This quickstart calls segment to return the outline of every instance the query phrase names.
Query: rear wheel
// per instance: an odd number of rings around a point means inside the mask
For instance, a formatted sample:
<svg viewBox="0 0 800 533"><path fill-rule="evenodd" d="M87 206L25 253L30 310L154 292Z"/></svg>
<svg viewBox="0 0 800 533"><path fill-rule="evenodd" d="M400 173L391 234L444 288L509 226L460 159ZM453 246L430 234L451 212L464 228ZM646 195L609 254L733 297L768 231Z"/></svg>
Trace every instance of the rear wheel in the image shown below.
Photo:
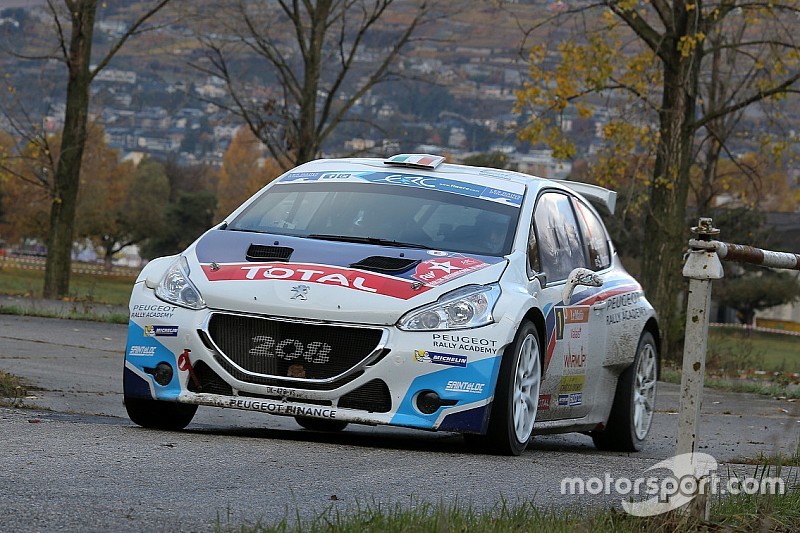
<svg viewBox="0 0 800 533"><path fill-rule="evenodd" d="M604 431L591 433L595 446L602 450L625 451L639 451L650 430L655 406L658 360L657 346L653 335L645 330L640 339L634 363L620 375L610 416Z"/></svg>
<svg viewBox="0 0 800 533"><path fill-rule="evenodd" d="M325 432L338 432L343 430L347 427L348 423L343 421L335 420L321 419L297 416L295 419L299 425L306 429Z"/></svg>
<svg viewBox="0 0 800 533"><path fill-rule="evenodd" d="M192 420L197 410L197 405L184 404L180 403L137 398L125 397L124 402L129 418L136 424L146 428L176 431L185 428Z"/></svg>
<svg viewBox="0 0 800 533"><path fill-rule="evenodd" d="M536 417L541 379L541 357L537 331L535 325L525 320L518 331L514 341L507 349L502 360L487 433L486 435L464 435L468 444L487 452L504 455L520 455L530 440Z"/></svg>

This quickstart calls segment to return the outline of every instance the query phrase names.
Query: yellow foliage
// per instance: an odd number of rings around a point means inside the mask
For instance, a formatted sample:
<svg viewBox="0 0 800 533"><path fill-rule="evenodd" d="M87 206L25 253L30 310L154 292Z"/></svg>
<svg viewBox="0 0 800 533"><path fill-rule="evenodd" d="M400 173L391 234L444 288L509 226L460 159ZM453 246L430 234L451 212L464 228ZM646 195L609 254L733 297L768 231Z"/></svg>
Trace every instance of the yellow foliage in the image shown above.
<svg viewBox="0 0 800 533"><path fill-rule="evenodd" d="M693 35L685 35L681 36L678 45L678 49L684 59L695 53L697 47L701 45L705 38L705 34L701 32L698 32Z"/></svg>
<svg viewBox="0 0 800 533"><path fill-rule="evenodd" d="M268 158L264 160L264 164L260 166L258 161L262 158L263 146L248 128L243 127L238 129L223 157L223 164L220 170L217 188L218 203L216 218L220 220L229 214L243 202L282 173L281 167L274 159Z"/></svg>
<svg viewBox="0 0 800 533"><path fill-rule="evenodd" d="M634 9L638 3L638 0L620 0L618 3L619 8L623 10L624 11L630 11Z"/></svg>
<svg viewBox="0 0 800 533"><path fill-rule="evenodd" d="M611 31L619 25L611 11L605 11L601 17L607 31L590 32L583 41L569 40L558 43L549 49L543 44L533 47L529 54L530 61L528 79L516 93L514 112L530 116L528 122L518 133L518 137L534 144L541 143L547 144L558 158L572 158L577 153L574 144L560 128L560 120L552 120L573 110L579 119L590 119L595 111L596 101L587 99L586 95L599 93L610 87L624 86L629 88L629 101L636 100L634 94L647 95L653 85L659 82L662 77L654 54L649 50L639 50L633 53L625 49L624 32ZM626 150L629 156L636 148L636 141L630 141L623 147L621 143L615 150ZM638 134L631 129L628 133L633 139ZM641 3L633 1L628 3L631 8ZM607 138L615 136L609 132ZM648 131L646 135L654 135Z"/></svg>

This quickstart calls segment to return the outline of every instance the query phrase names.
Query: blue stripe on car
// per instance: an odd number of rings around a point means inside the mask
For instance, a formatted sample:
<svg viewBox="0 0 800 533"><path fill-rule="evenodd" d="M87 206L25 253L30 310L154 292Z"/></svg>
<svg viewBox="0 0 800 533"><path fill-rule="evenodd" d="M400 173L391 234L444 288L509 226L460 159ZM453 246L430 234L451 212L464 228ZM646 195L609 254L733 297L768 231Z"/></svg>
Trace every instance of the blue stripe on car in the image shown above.
<svg viewBox="0 0 800 533"><path fill-rule="evenodd" d="M457 367L452 367L417 377L411 384L396 413L390 423L403 426L427 429L432 429L445 406L431 414L423 414L414 407L414 400L418 392L425 390L431 390L437 393L444 400L458 400L457 406L461 406L487 399L493 396L501 359L500 355L469 363L465 368ZM450 391L446 390L449 381L480 383L484 384L483 390L479 393L472 392ZM414 363L418 364L433 364L431 363Z"/></svg>
<svg viewBox="0 0 800 533"><path fill-rule="evenodd" d="M181 391L178 375L177 359L174 353L153 337L144 336L144 328L130 320L128 330L128 339L126 349L126 361L132 364L142 371L142 373L147 374L146 368L154 368L159 362L165 362L171 365L173 369L173 376L171 381L165 386L160 385L147 375L156 393L156 399L176 399ZM151 398L150 391L150 386L145 383L142 378L126 368L126 372L137 378L126 381L126 392L137 397ZM154 349L153 355L131 355L133 346L149 347Z"/></svg>

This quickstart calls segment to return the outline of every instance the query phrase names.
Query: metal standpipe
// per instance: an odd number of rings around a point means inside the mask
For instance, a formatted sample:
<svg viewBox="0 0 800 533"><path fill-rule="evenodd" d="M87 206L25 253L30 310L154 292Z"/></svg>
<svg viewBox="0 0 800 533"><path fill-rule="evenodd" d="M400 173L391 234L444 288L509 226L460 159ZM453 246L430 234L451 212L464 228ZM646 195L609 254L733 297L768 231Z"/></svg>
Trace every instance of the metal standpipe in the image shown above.
<svg viewBox="0 0 800 533"><path fill-rule="evenodd" d="M697 434L704 382L705 366L709 320L708 312L710 305L712 280L723 278L723 268L716 251L693 247L689 251L682 275L689 279L689 288L682 373L680 393L680 404L676 455L689 453L694 454L697 440ZM692 228L699 241L710 241L713 236L719 233L710 218L701 218L697 227ZM695 501L697 511L708 517L708 500L702 497L702 501Z"/></svg>

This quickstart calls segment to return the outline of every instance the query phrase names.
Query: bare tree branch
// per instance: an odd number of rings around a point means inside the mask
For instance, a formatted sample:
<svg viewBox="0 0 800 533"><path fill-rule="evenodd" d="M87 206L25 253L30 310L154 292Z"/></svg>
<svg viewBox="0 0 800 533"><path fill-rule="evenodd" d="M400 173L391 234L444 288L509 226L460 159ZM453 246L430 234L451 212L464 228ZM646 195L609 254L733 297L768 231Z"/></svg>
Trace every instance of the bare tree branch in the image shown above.
<svg viewBox="0 0 800 533"><path fill-rule="evenodd" d="M172 0L160 0L129 27L127 31L118 39L104 57L99 61L94 69L90 73L90 80L94 78L110 61L130 37L138 33L137 30L149 19L153 16Z"/></svg>
<svg viewBox="0 0 800 533"><path fill-rule="evenodd" d="M758 102L775 95L800 91L791 89L800 78L800 73L796 73L769 89L759 91L737 102L713 111L692 124L694 129L699 129L715 119L730 113L743 109L756 102Z"/></svg>
<svg viewBox="0 0 800 533"><path fill-rule="evenodd" d="M70 59L66 44L66 40L61 22L56 8L52 0L47 0L47 4L55 23L58 36L58 45L62 53L63 58L62 59L65 63L69 63ZM68 7L71 7L69 2L67 2Z"/></svg>
<svg viewBox="0 0 800 533"><path fill-rule="evenodd" d="M667 39L667 35L674 29L667 26L665 34L659 33L633 9L630 9L620 6L618 0L607 0L604 4L629 26L654 53L660 57L662 61L671 63L672 59L665 48L665 43Z"/></svg>

